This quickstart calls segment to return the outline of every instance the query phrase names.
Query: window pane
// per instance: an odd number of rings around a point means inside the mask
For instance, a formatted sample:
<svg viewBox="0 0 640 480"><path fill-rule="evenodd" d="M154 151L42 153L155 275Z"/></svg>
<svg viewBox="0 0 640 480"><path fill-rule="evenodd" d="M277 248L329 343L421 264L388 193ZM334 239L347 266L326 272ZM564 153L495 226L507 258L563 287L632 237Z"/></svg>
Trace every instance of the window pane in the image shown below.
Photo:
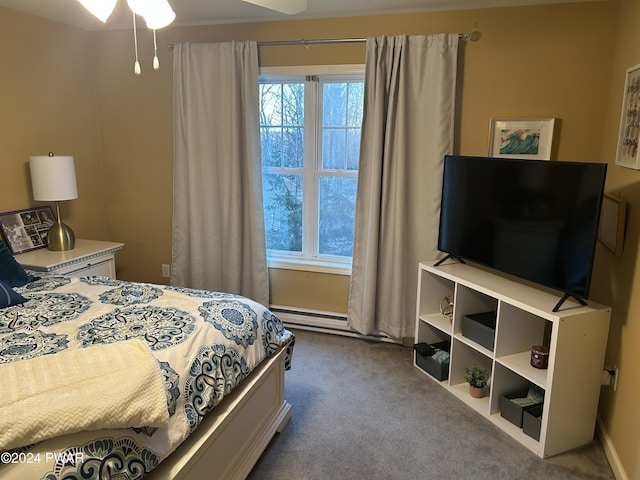
<svg viewBox="0 0 640 480"><path fill-rule="evenodd" d="M304 125L304 84L300 83L295 83L291 84L282 84L282 109L283 125L292 126L300 126Z"/></svg>
<svg viewBox="0 0 640 480"><path fill-rule="evenodd" d="M261 127L261 137L262 159L262 163L263 167L281 167L283 158L282 155L282 129L279 127Z"/></svg>
<svg viewBox="0 0 640 480"><path fill-rule="evenodd" d="M364 82L343 82L341 83L323 83L323 121L322 142L322 168L326 170L357 170L360 144L360 131L362 122Z"/></svg>
<svg viewBox="0 0 640 480"><path fill-rule="evenodd" d="M259 85L260 103L260 121L261 125L282 125L282 84L275 84L265 83Z"/></svg>
<svg viewBox="0 0 640 480"><path fill-rule="evenodd" d="M359 160L361 129L349 129L347 132L347 170L358 170Z"/></svg>
<svg viewBox="0 0 640 480"><path fill-rule="evenodd" d="M260 94L260 114L262 153L262 163L264 167L302 168L303 163L304 129L304 83L262 83L259 90Z"/></svg>
<svg viewBox="0 0 640 480"><path fill-rule="evenodd" d="M325 83L323 89L323 126L346 126L347 85L346 83Z"/></svg>
<svg viewBox="0 0 640 480"><path fill-rule="evenodd" d="M267 249L302 253L302 202L303 196L302 175L263 174L263 196Z"/></svg>
<svg viewBox="0 0 640 480"><path fill-rule="evenodd" d="M283 129L284 137L283 139L284 145L283 153L284 157L284 161L283 166L287 168L302 168L303 164L304 146L304 132L302 128L297 127L295 128L288 127Z"/></svg>
<svg viewBox="0 0 640 480"><path fill-rule="evenodd" d="M346 141L345 136L345 131L342 129L333 129L323 128L322 153L322 168L326 170L345 170Z"/></svg>
<svg viewBox="0 0 640 480"><path fill-rule="evenodd" d="M319 215L318 250L320 255L331 255L352 257L357 179L352 177L321 176L319 183Z"/></svg>
<svg viewBox="0 0 640 480"><path fill-rule="evenodd" d="M364 82L354 82L349 84L347 126L360 128L362 123L364 94Z"/></svg>

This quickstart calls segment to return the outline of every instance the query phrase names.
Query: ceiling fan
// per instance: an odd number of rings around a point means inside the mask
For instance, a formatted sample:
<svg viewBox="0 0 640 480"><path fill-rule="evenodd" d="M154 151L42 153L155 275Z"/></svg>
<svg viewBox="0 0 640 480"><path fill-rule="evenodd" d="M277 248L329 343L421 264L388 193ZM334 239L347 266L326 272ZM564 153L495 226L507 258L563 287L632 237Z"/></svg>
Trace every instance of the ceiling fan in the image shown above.
<svg viewBox="0 0 640 480"><path fill-rule="evenodd" d="M128 5L133 12L144 17L147 21L149 28L154 29L159 29L171 23L175 18L175 14L167 0L127 0ZM307 9L307 0L242 0L242 1L286 14L294 15ZM77 0L104 24L114 10L117 0Z"/></svg>
<svg viewBox="0 0 640 480"><path fill-rule="evenodd" d="M306 10L307 6L307 0L242 0L242 1L287 14L294 15Z"/></svg>
<svg viewBox="0 0 640 480"><path fill-rule="evenodd" d="M133 26L135 57L134 73L140 76L141 68L138 59L138 49L136 19L136 15L142 16L145 20L148 28L153 31L154 56L153 65L154 70L159 69L159 62L157 54L156 29L160 29L172 23L177 16L167 0L127 0L128 5L133 14ZM241 0L247 3L253 4L289 15L294 15L307 9L307 0ZM82 5L101 21L105 23L113 11L118 0L78 0Z"/></svg>

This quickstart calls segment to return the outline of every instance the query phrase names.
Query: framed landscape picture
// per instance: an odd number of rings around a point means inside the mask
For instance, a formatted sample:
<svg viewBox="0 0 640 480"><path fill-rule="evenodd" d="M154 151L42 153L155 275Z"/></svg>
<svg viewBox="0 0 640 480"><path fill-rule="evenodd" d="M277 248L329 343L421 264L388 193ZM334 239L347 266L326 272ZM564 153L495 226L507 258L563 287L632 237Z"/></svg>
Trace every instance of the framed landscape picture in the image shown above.
<svg viewBox="0 0 640 480"><path fill-rule="evenodd" d="M634 169L640 169L640 164L638 156L638 142L640 135L640 64L627 69L626 73L621 113L616 155L616 165Z"/></svg>
<svg viewBox="0 0 640 480"><path fill-rule="evenodd" d="M555 119L551 118L525 119L495 119L490 119L489 152L489 157L514 158L535 159L550 160L551 152Z"/></svg>
<svg viewBox="0 0 640 480"><path fill-rule="evenodd" d="M48 246L47 236L49 228L57 221L50 206L39 207L3 213L0 213L0 230L4 241L13 254L17 254L41 248L44 248Z"/></svg>

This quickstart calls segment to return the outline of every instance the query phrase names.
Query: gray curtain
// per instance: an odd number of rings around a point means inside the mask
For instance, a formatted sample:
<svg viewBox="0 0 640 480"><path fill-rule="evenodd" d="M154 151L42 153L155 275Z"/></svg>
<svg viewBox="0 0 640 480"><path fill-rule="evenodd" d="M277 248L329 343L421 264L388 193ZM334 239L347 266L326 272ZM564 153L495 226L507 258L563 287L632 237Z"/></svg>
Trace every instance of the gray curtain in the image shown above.
<svg viewBox="0 0 640 480"><path fill-rule="evenodd" d="M457 34L367 38L365 76L365 99L356 207L354 248L348 318L349 327L363 334L384 333L396 338L412 337L415 323L417 272L417 262L436 259L443 156L452 152L453 144L458 38Z"/></svg>
<svg viewBox="0 0 640 480"><path fill-rule="evenodd" d="M176 285L245 295L267 305L269 292L262 200L258 91L258 56L256 43L247 41L209 44L175 44L174 49L174 200L171 285Z"/></svg>

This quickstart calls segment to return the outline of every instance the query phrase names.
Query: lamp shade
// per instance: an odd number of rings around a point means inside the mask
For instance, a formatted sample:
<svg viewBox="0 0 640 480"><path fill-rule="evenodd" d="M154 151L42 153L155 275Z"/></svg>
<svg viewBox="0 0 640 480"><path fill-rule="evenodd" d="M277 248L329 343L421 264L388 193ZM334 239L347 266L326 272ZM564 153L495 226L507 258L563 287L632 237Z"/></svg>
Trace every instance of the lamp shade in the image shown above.
<svg viewBox="0 0 640 480"><path fill-rule="evenodd" d="M30 156L29 163L32 187L34 200L39 201L58 201L69 200L78 198L74 164L74 158L71 156L57 156L51 155Z"/></svg>

